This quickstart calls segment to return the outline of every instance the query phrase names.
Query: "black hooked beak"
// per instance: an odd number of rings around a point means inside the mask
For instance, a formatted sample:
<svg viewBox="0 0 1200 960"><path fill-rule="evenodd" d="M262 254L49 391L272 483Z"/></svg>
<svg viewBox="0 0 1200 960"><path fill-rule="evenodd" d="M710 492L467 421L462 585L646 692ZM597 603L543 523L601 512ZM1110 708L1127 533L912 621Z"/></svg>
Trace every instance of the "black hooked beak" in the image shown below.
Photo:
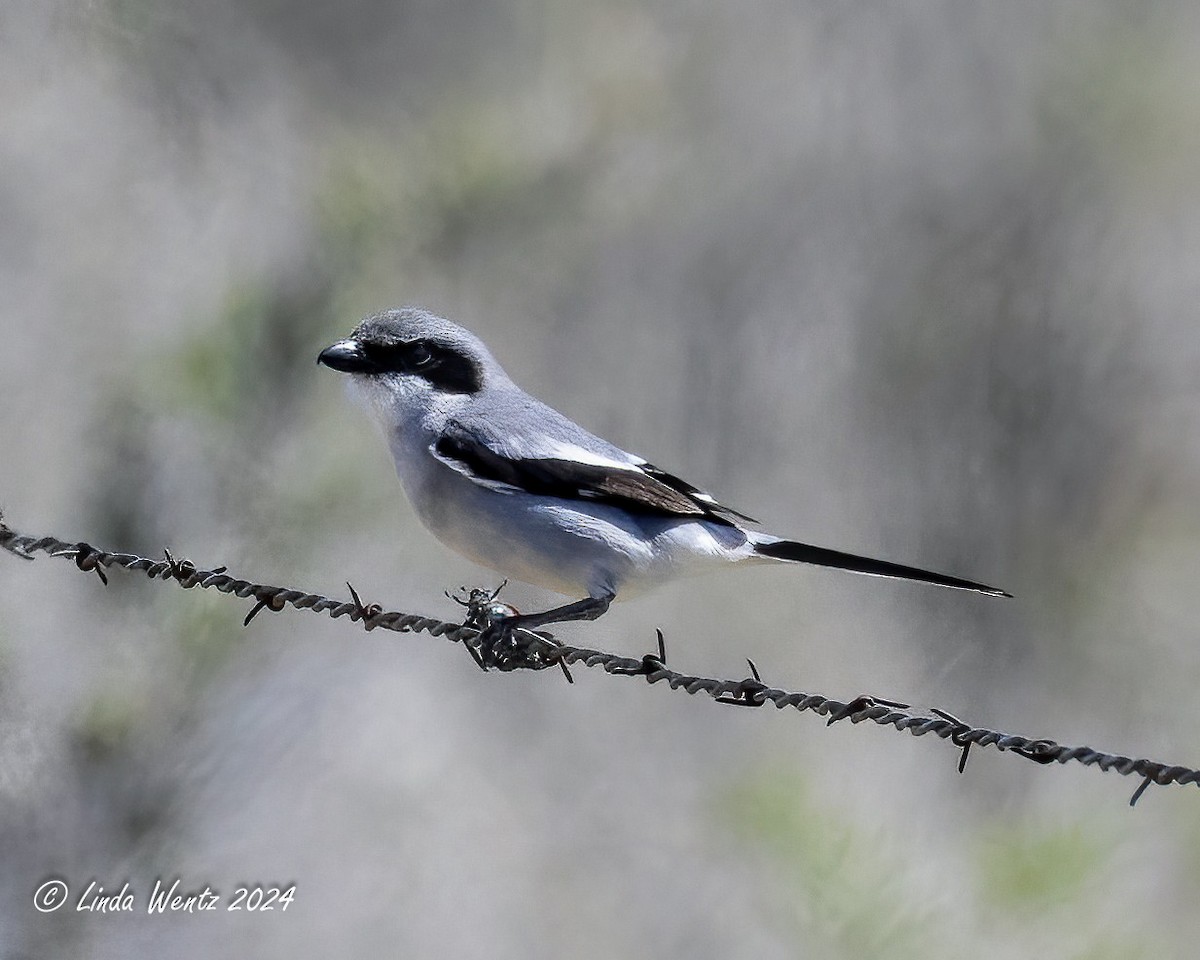
<svg viewBox="0 0 1200 960"><path fill-rule="evenodd" d="M346 339L333 344L322 351L317 358L317 363L325 365L337 371L345 373L368 373L375 372L377 366L369 360L358 341L351 339Z"/></svg>

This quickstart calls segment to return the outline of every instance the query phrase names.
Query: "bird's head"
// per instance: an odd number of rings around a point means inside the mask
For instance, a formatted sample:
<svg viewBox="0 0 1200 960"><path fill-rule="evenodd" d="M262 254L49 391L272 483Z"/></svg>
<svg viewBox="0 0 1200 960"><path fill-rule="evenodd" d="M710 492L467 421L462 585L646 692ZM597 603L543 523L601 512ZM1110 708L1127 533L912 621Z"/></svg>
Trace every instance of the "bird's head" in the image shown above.
<svg viewBox="0 0 1200 960"><path fill-rule="evenodd" d="M322 350L316 362L351 376L352 392L378 414L419 413L462 402L479 393L488 381L504 375L483 343L468 330L417 308L401 308L366 317L348 337Z"/></svg>

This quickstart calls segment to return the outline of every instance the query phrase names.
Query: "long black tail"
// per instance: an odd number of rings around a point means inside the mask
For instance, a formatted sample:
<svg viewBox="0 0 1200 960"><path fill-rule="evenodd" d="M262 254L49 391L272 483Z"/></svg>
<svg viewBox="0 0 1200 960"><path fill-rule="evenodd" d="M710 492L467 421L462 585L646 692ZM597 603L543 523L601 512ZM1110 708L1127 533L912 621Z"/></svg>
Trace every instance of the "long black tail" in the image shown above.
<svg viewBox="0 0 1200 960"><path fill-rule="evenodd" d="M765 539L754 543L755 552L763 556L781 560L806 563L845 570L868 575L911 580L953 588L973 591L996 597L1012 597L1008 592L982 584L912 567L787 540Z"/></svg>

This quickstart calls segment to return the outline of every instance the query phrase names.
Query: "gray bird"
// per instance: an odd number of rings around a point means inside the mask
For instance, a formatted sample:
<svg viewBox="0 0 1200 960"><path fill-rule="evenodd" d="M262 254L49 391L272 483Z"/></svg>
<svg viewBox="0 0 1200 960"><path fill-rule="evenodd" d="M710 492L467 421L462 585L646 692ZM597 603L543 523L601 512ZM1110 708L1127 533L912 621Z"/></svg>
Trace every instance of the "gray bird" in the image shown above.
<svg viewBox="0 0 1200 960"><path fill-rule="evenodd" d="M517 387L478 337L454 323L413 307L384 312L361 321L350 336L321 351L317 362L351 376L352 392L381 425L407 496L425 526L445 544L469 558L519 580L583 599L540 613L518 615L505 620L504 629L531 628L567 620L592 620L602 615L617 596L626 597L671 578L737 564L804 563L1003 596L1004 591L964 579L797 542L746 528L754 520L718 502L709 494L598 437Z"/></svg>

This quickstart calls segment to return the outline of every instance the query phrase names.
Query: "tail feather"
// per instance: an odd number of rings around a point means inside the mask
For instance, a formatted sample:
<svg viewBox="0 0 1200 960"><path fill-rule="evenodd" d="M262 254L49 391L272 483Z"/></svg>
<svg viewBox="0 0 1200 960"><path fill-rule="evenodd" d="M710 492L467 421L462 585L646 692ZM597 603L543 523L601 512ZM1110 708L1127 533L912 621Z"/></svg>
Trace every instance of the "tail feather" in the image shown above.
<svg viewBox="0 0 1200 960"><path fill-rule="evenodd" d="M753 544L755 552L762 556L780 560L805 563L855 572L868 575L917 581L953 588L973 591L996 597L1012 597L1005 591L979 583L912 567L787 540L764 537Z"/></svg>

